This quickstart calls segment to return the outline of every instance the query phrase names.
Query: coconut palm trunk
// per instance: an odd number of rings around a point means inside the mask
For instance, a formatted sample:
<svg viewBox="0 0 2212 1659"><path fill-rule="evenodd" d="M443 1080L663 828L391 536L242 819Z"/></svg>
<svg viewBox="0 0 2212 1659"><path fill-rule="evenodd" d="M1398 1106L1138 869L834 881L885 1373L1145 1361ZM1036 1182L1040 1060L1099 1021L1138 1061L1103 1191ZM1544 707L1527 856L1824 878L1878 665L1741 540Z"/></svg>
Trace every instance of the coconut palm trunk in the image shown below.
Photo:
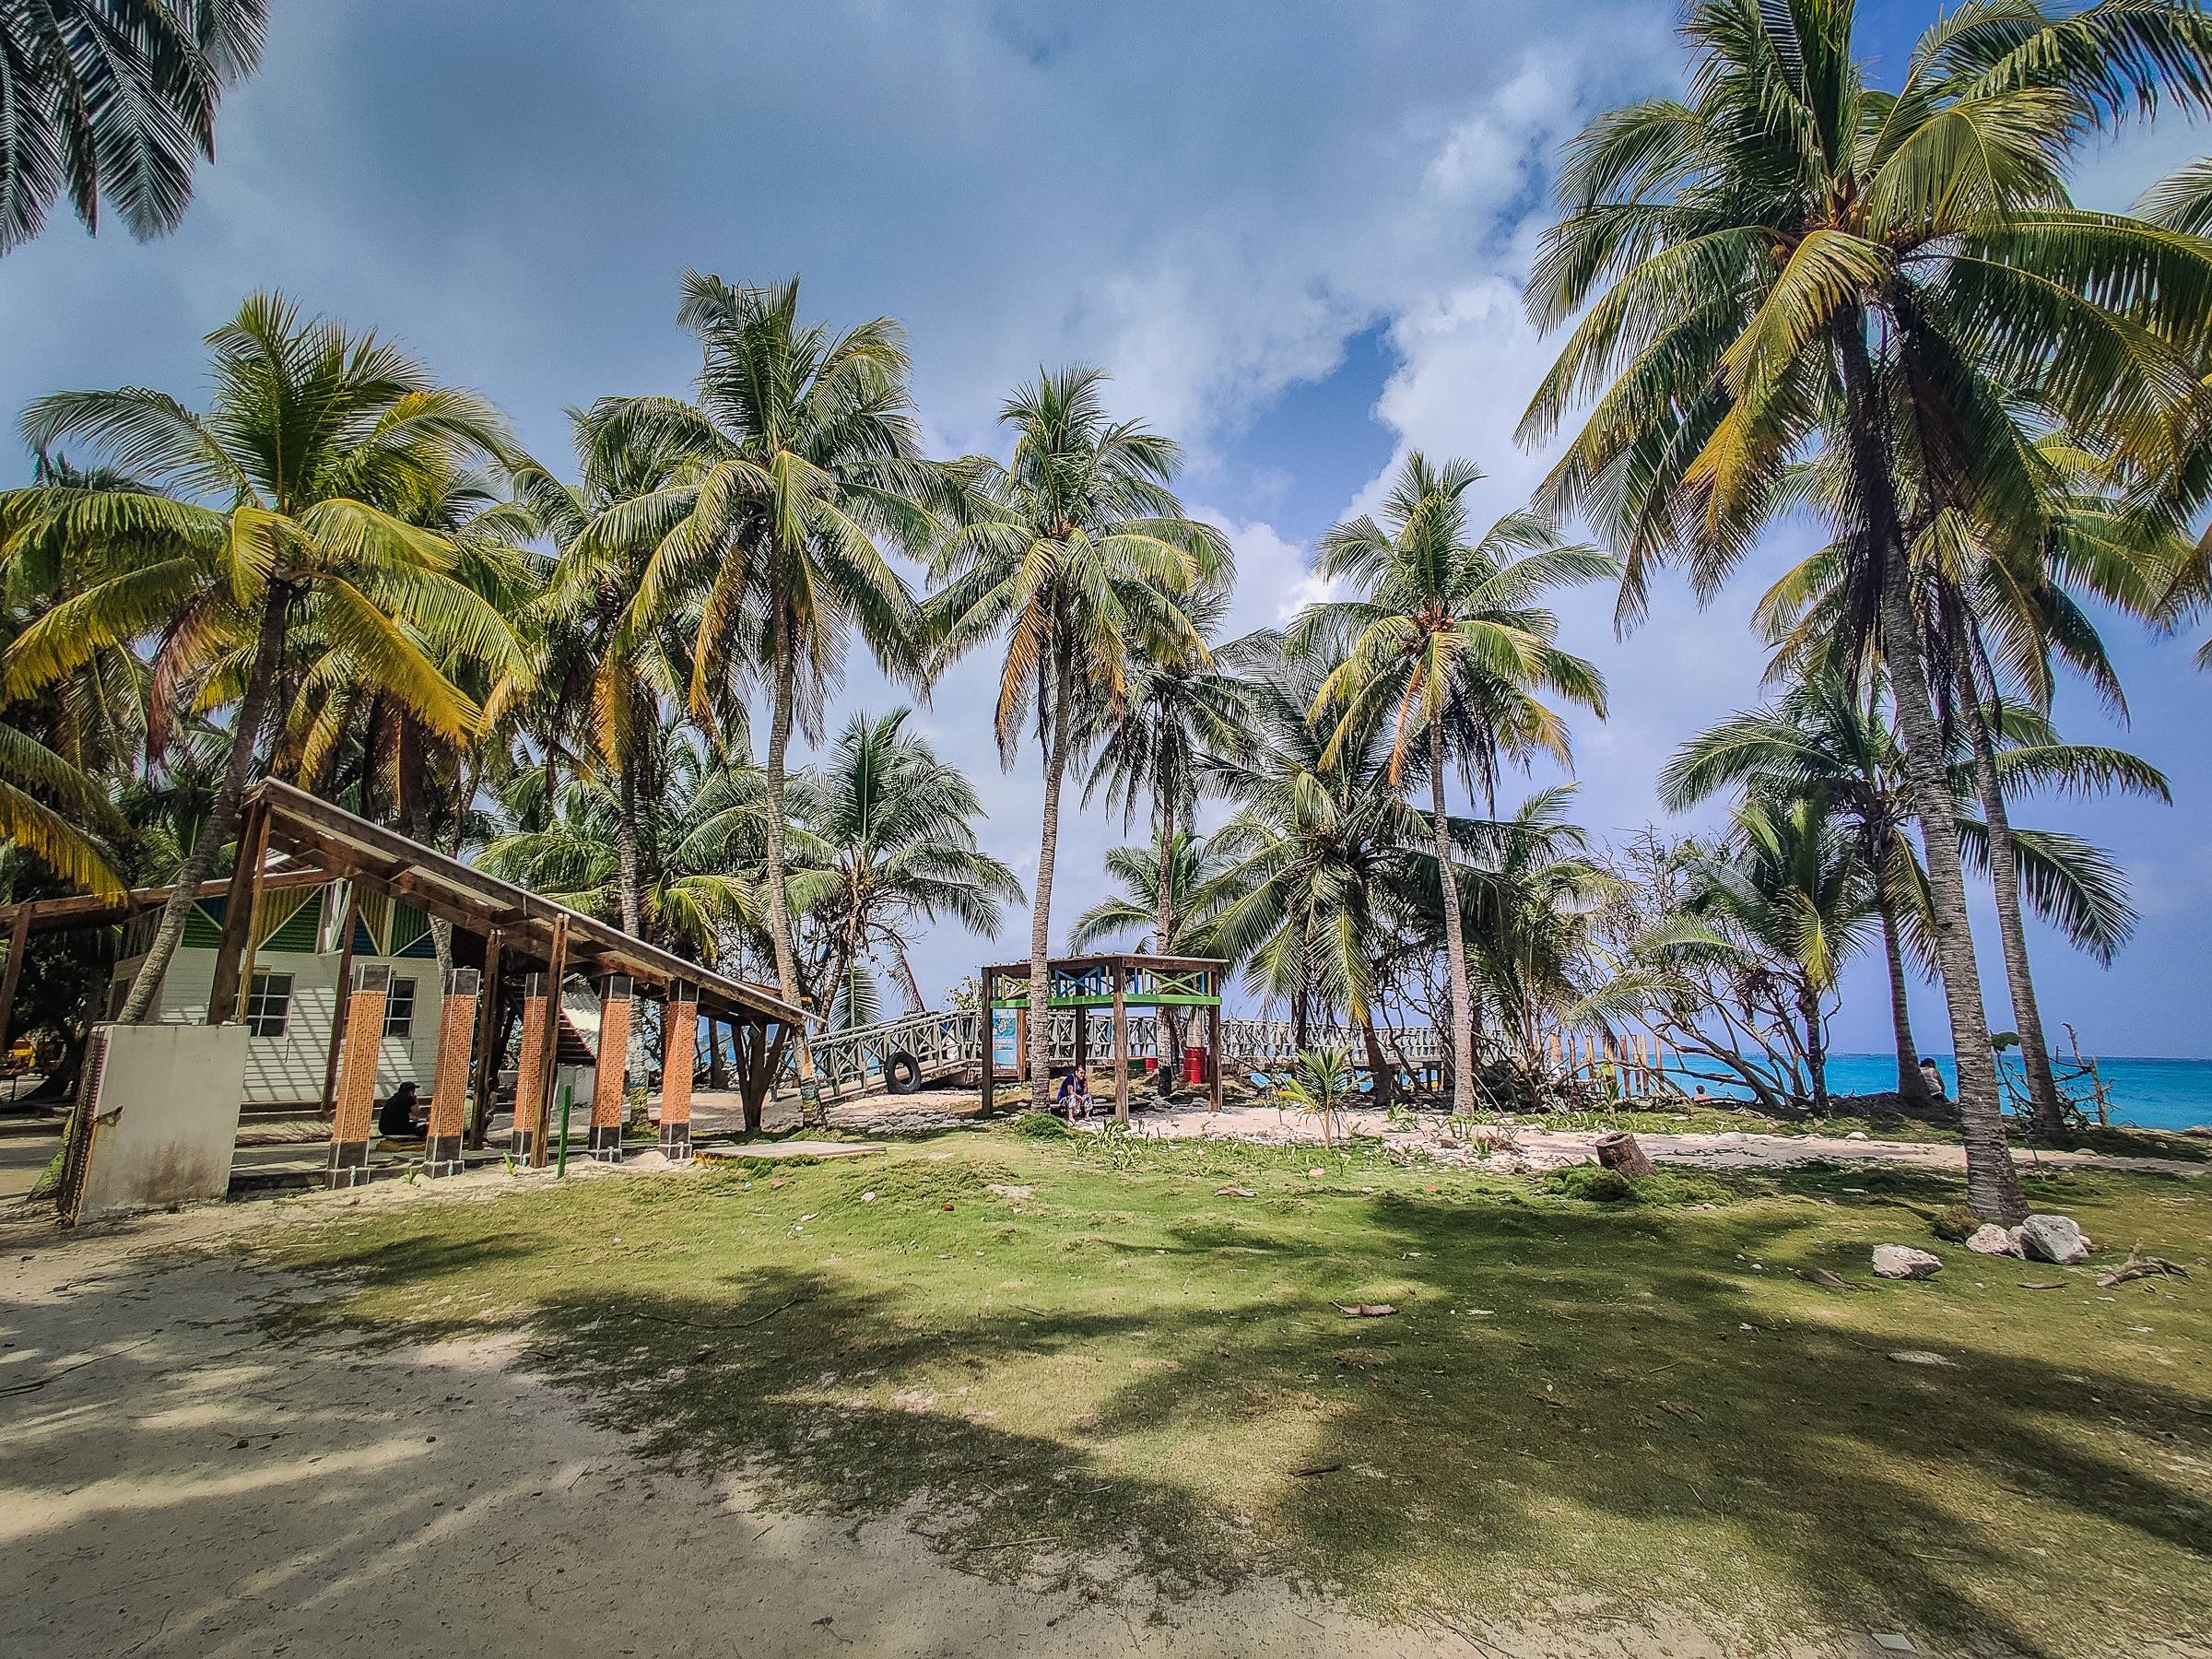
<svg viewBox="0 0 2212 1659"><path fill-rule="evenodd" d="M117 1018L123 1024L151 1022L157 1015L159 990L192 908L238 818L239 806L258 751L260 735L267 721L284 653L291 593L287 587L272 583L265 593L253 666L232 724L231 747L214 802L160 913L151 942Z"/></svg>
<svg viewBox="0 0 2212 1659"><path fill-rule="evenodd" d="M1994 894L2003 957L2026 1074L2035 1131L2043 1135L2059 1135L2065 1127L2065 1113L2051 1063L2031 975L2025 935L2017 851L1996 769L1988 726L1979 704L1971 704L1962 712L1972 748L1977 783L1987 830L1989 868Z"/></svg>
<svg viewBox="0 0 2212 1659"><path fill-rule="evenodd" d="M1918 1065L1918 1050L1911 1026L1908 976L1893 909L1885 895L1879 905L1879 919L1887 969L1898 1078L1898 1093L1909 1102L1926 1103L1930 1097Z"/></svg>
<svg viewBox="0 0 2212 1659"><path fill-rule="evenodd" d="M1051 907L1062 790L1071 745L1072 677L1065 652L1061 652L1055 691L1048 720L1048 737L1037 874L1034 890L1030 960L1027 1067L1030 1075L1030 1110L1045 1111L1050 1100L1050 979L1048 966Z"/></svg>
<svg viewBox="0 0 2212 1659"><path fill-rule="evenodd" d="M801 1006L787 886L786 806L788 750L796 695L795 647L787 611L779 614L774 633L772 708L764 771L766 810L764 858L771 945L781 997L794 1006ZM790 1039L802 1092L802 1121L812 1122L817 1105L807 1099L815 1075L805 1016L791 1029Z"/></svg>
<svg viewBox="0 0 2212 1659"><path fill-rule="evenodd" d="M641 866L641 841L638 819L638 793L633 759L626 754L620 764L618 817L617 821L618 896L623 929L633 936L642 936L642 919Z"/></svg>
<svg viewBox="0 0 2212 1659"><path fill-rule="evenodd" d="M1468 965L1444 799L1444 754L1441 722L1430 721L1429 736L1431 803L1431 830L1439 874L1449 977L1453 1057L1452 1110L1454 1116L1466 1117L1474 1112L1474 1046Z"/></svg>
<svg viewBox="0 0 2212 1659"><path fill-rule="evenodd" d="M1175 935L1175 834L1177 817L1171 794L1163 787L1159 792L1158 818L1160 858L1154 924L1155 953L1170 955ZM1180 1010L1163 1006L1156 1010L1156 1028L1160 1034L1161 1064L1158 1082L1163 1099L1173 1100L1178 1084L1182 1049L1182 1023Z"/></svg>
<svg viewBox="0 0 2212 1659"><path fill-rule="evenodd" d="M1921 831L1928 877L1935 947L1946 993L1958 1078L1960 1126L1967 1154L1969 1205L1985 1219L2017 1225L2028 1210L2006 1139L1995 1071L1967 908L1954 796L1949 786L1943 737L1933 705L1918 620L1912 603L1910 571L1865 336L1864 313L1852 307L1841 318L1836 332L1844 394L1849 463L1860 511L1882 568L1879 606L1880 642L1889 677L1907 767L1910 804Z"/></svg>
<svg viewBox="0 0 2212 1659"><path fill-rule="evenodd" d="M1807 986L1798 992L1798 1004L1816 1114L1825 1117L1831 1107L1826 1071L1826 1043L1818 994Z"/></svg>

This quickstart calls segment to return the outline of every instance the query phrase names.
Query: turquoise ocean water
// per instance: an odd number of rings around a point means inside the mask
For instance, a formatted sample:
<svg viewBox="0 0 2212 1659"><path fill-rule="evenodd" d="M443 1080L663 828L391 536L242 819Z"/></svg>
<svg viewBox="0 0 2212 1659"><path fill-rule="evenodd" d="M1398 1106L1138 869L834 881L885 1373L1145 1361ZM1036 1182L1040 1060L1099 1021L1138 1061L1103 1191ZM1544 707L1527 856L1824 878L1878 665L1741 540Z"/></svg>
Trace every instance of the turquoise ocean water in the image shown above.
<svg viewBox="0 0 2212 1659"><path fill-rule="evenodd" d="M2146 1127L2178 1129L2212 1122L2212 1060L2123 1056L2099 1056L2099 1069L2111 1092L2112 1121ZM1831 1054L1828 1065L1830 1090L1837 1094L1883 1092L1896 1088L1896 1057L1888 1054ZM1956 1090L1955 1072L1948 1055L1934 1056L1950 1091ZM2018 1061L2008 1055L2005 1064L2018 1077ZM2087 1093L2087 1082L2068 1087L2069 1092ZM1707 1083L1711 1093L1739 1093ZM2061 1065L2062 1079L2071 1065Z"/></svg>

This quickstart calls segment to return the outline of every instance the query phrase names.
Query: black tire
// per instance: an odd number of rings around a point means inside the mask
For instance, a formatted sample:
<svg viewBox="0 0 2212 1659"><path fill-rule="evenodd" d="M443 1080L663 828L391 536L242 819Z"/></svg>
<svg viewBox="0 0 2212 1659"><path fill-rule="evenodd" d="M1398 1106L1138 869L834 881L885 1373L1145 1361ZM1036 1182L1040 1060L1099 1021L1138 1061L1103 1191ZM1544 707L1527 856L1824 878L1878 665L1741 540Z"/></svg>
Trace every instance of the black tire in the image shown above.
<svg viewBox="0 0 2212 1659"><path fill-rule="evenodd" d="M885 1077L888 1092L898 1095L911 1094L917 1091L921 1083L920 1068L914 1056L899 1051L888 1057L885 1065Z"/></svg>

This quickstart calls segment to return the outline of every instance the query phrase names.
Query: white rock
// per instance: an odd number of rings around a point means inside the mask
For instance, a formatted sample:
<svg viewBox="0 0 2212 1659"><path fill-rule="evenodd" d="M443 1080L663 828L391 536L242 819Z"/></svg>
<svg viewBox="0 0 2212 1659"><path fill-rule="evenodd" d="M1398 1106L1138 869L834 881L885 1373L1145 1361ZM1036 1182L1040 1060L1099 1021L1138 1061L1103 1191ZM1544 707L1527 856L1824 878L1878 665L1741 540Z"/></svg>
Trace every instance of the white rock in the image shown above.
<svg viewBox="0 0 2212 1659"><path fill-rule="evenodd" d="M1927 1350L1908 1349L1889 1352L1888 1357L1894 1362L1921 1367L1937 1368L1953 1366L1954 1362L1941 1354Z"/></svg>
<svg viewBox="0 0 2212 1659"><path fill-rule="evenodd" d="M1901 1245L1882 1245L1873 1251L1873 1269L1877 1276L1893 1279L1924 1279L1941 1271L1941 1259L1929 1252Z"/></svg>
<svg viewBox="0 0 2212 1659"><path fill-rule="evenodd" d="M2057 1265L2070 1265L2084 1260L2089 1252L2088 1241L2071 1218L2052 1214L2030 1214L2019 1227L2018 1231L2023 1254L2031 1259L2039 1259Z"/></svg>
<svg viewBox="0 0 2212 1659"><path fill-rule="evenodd" d="M1865 1132L1854 1130L1850 1132L1843 1137L1848 1141L1865 1141L1870 1138Z"/></svg>
<svg viewBox="0 0 2212 1659"><path fill-rule="evenodd" d="M1971 1252L1986 1255L2013 1255L2018 1253L2010 1230L1992 1223L1981 1226L1965 1241L1965 1247Z"/></svg>

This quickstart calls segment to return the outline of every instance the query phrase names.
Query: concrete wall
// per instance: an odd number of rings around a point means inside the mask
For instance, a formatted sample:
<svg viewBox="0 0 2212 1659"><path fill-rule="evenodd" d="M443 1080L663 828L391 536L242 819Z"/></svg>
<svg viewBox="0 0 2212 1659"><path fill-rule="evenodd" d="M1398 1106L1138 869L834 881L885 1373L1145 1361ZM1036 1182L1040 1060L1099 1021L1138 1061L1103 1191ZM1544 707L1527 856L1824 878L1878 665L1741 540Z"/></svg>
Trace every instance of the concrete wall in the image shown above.
<svg viewBox="0 0 2212 1659"><path fill-rule="evenodd" d="M337 988L338 953L265 952L256 955L255 972L286 973L294 977L289 1022L283 1037L251 1037L246 1055L243 1100L254 1104L321 1104ZM376 1094L381 1099L404 1080L414 1080L427 1099L433 1082L442 982L435 959L374 957L362 953L352 959L357 965L378 962L391 966L395 979L412 979L416 985L415 1013L409 1038L384 1040L380 1052ZM211 949L179 947L164 980L159 1018L163 1022L197 1023L205 1019L217 954ZM136 958L118 965L112 979L126 985L136 970Z"/></svg>
<svg viewBox="0 0 2212 1659"><path fill-rule="evenodd" d="M82 1194L75 1217L80 1220L182 1203L220 1199L227 1191L237 1134L248 1043L242 1026L149 1025L99 1027L104 1051L100 1065Z"/></svg>

